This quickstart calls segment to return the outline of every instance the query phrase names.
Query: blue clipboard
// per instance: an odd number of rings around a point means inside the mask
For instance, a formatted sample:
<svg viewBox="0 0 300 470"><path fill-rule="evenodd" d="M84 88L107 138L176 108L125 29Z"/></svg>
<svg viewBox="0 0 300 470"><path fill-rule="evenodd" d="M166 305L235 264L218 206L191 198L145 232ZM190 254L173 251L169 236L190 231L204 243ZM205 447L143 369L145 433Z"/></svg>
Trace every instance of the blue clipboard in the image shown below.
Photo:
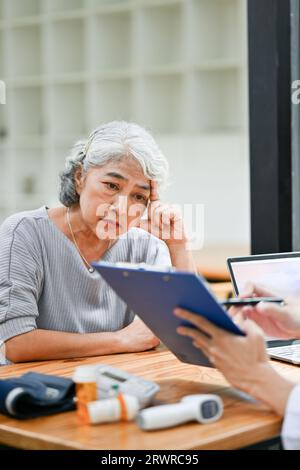
<svg viewBox="0 0 300 470"><path fill-rule="evenodd" d="M219 327L238 335L244 335L212 294L198 275L186 272L158 270L131 266L120 263L120 265L102 262L93 264L94 267L122 299L144 322L153 332L170 350L179 360L187 363L212 367L205 355L193 346L191 339L177 334L176 329L179 325L187 325L187 323L174 316L173 312L176 307L180 307L202 315Z"/></svg>

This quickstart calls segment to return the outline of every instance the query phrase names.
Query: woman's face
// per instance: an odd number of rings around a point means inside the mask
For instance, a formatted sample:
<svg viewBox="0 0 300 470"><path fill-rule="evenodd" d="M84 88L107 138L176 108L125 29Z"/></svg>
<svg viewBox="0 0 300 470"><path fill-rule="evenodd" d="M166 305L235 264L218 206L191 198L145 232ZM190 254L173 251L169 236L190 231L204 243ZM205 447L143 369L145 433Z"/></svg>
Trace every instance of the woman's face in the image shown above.
<svg viewBox="0 0 300 470"><path fill-rule="evenodd" d="M141 218L144 212L147 207L150 195L150 181L145 177L141 168L137 162L131 158L125 158L118 162L110 162L101 167L91 169L86 173L81 175L77 175L76 182L77 191L80 196L80 205L82 217L85 223L100 239L111 240L115 239L133 227L138 226Z"/></svg>

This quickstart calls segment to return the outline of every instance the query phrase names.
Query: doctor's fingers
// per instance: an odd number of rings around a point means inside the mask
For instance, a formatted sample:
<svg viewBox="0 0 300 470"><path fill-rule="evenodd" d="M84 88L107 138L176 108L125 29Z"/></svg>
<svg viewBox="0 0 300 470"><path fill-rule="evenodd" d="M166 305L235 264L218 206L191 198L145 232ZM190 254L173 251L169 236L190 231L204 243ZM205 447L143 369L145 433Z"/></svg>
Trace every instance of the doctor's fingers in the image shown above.
<svg viewBox="0 0 300 470"><path fill-rule="evenodd" d="M202 350L202 351L209 359L210 355L210 346L209 344L211 340L210 338L207 338L207 336L199 331L192 328L182 327L178 327L177 329L177 333L183 336L185 336L191 339L194 346L198 349Z"/></svg>
<svg viewBox="0 0 300 470"><path fill-rule="evenodd" d="M186 327L187 326L179 326L176 330L178 334L192 338L194 340L200 340L204 344L208 346L211 339L210 337L207 337L207 335L201 331L198 330L198 329Z"/></svg>
<svg viewBox="0 0 300 470"><path fill-rule="evenodd" d="M217 327L207 320L202 316L198 314L193 313L183 309L177 308L174 311L175 316L176 316L183 319L188 321L198 328L207 335L211 337L215 337L224 334L224 331Z"/></svg>

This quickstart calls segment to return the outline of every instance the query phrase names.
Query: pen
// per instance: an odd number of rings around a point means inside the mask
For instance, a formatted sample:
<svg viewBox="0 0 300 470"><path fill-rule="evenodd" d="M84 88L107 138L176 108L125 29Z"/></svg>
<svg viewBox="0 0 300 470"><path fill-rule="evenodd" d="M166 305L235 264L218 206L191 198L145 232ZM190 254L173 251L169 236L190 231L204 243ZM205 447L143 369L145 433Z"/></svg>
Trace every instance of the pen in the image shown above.
<svg viewBox="0 0 300 470"><path fill-rule="evenodd" d="M222 306L254 306L261 302L268 302L280 304L284 304L284 299L280 298L267 297L263 298L264 297L257 298L259 297L254 297L252 298L234 298L225 300L220 302Z"/></svg>

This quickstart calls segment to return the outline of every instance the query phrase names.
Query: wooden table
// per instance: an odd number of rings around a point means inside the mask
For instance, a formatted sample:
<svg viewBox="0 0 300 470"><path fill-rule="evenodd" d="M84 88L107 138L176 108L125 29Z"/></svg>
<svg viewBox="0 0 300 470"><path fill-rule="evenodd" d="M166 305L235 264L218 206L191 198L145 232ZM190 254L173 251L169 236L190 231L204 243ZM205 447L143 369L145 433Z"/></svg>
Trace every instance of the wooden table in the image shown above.
<svg viewBox="0 0 300 470"><path fill-rule="evenodd" d="M71 376L75 367L81 365L100 363L109 364L158 382L161 388L156 400L160 403L170 403L179 401L184 395L200 393L216 393L223 398L225 406L224 416L217 422L209 425L201 425L194 422L170 429L151 432L141 431L135 423L118 423L87 426L78 424L75 411L26 421L19 421L0 415L0 444L25 449L70 449L85 450L89 449L108 450L184 450L207 449L235 449L247 446L276 437L280 433L281 421L275 414L229 387L220 373L213 369L189 365L181 363L168 351L161 347L154 351L132 354L124 354L92 358L20 364L0 368L0 377L5 378L20 375L29 371L66 376ZM274 366L287 376L300 382L300 367L274 362Z"/></svg>

